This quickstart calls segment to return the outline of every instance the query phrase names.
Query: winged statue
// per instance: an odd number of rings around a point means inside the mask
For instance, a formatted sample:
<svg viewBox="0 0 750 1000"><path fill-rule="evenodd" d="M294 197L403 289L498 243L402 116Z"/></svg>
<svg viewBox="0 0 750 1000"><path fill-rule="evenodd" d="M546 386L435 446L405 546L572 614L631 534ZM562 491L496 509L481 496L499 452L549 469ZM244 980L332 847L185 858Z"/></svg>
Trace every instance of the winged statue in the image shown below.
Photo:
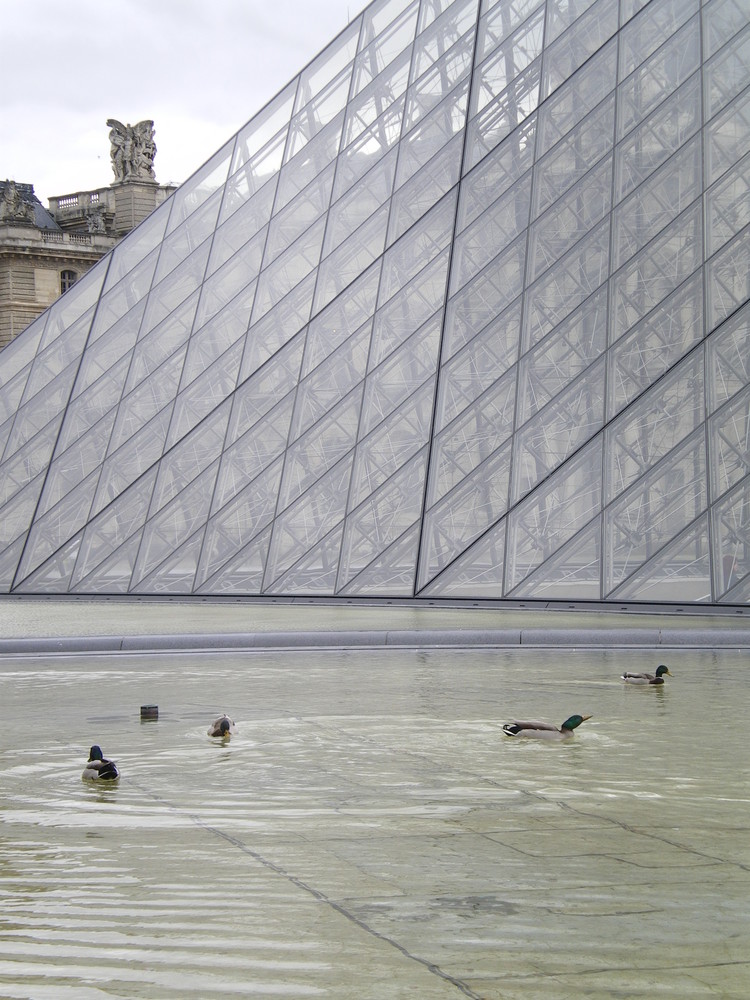
<svg viewBox="0 0 750 1000"><path fill-rule="evenodd" d="M154 140L154 121L145 119L135 125L125 124L111 117L107 122L110 131L109 135L111 146L110 154L116 181L143 179L155 180L153 163L156 152L156 146Z"/></svg>

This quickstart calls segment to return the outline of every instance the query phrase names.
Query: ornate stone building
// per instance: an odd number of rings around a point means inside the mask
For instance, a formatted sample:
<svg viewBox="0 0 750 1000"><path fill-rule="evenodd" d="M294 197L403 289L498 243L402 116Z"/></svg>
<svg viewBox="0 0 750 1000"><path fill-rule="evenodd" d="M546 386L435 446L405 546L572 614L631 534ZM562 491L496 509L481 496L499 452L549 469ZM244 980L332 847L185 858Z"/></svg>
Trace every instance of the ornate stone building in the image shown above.
<svg viewBox="0 0 750 1000"><path fill-rule="evenodd" d="M109 187L51 198L46 209L35 195L32 184L0 179L0 349L12 340L175 190L174 186L157 184L152 163L155 153L153 122L148 119L133 126L110 119L107 123L110 128L111 159L115 180Z"/></svg>

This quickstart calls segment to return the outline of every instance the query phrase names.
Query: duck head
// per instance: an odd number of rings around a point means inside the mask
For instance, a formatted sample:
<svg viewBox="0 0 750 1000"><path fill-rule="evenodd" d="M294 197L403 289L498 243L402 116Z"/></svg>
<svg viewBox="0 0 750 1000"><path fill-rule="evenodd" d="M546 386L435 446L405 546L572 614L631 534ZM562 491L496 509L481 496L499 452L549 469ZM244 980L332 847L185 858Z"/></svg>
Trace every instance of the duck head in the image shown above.
<svg viewBox="0 0 750 1000"><path fill-rule="evenodd" d="M665 675L672 676L667 666L662 664L658 666L655 675L657 678Z"/></svg>
<svg viewBox="0 0 750 1000"><path fill-rule="evenodd" d="M582 716L582 715L577 714L567 718L560 727L562 731L571 731L575 729L585 721L592 717L589 715Z"/></svg>

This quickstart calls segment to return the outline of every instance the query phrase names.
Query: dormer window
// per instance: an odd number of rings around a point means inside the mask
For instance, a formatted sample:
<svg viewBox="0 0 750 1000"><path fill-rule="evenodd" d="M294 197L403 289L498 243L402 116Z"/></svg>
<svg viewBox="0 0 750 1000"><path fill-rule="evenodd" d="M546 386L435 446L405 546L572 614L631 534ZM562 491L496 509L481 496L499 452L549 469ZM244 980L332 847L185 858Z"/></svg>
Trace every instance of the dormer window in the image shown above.
<svg viewBox="0 0 750 1000"><path fill-rule="evenodd" d="M73 270L68 269L61 271L60 280L61 293L63 293L70 289L76 282L78 278L77 272Z"/></svg>

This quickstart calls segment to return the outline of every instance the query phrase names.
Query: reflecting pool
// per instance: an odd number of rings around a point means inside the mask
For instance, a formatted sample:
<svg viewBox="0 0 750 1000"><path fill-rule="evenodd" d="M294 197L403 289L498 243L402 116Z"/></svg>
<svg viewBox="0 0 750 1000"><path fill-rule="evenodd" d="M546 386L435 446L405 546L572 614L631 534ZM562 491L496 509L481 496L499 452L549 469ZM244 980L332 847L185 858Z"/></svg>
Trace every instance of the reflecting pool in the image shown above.
<svg viewBox="0 0 750 1000"><path fill-rule="evenodd" d="M0 871L0 997L40 1000L111 998L326 997L347 1000L571 998L737 998L750 997L750 841L747 654L729 651L515 650L374 650L307 652L20 657L0 660L2 712ZM515 717L561 722L575 712L593 715L566 744L540 744L504 738L501 724ZM79 778L92 743L118 762L123 777L114 788L85 784ZM652 670L663 661L674 675L662 688L631 688L618 679L623 670ZM224 709L235 719L239 732L226 744L207 738L207 724ZM140 705L158 704L159 720L141 722Z"/></svg>

